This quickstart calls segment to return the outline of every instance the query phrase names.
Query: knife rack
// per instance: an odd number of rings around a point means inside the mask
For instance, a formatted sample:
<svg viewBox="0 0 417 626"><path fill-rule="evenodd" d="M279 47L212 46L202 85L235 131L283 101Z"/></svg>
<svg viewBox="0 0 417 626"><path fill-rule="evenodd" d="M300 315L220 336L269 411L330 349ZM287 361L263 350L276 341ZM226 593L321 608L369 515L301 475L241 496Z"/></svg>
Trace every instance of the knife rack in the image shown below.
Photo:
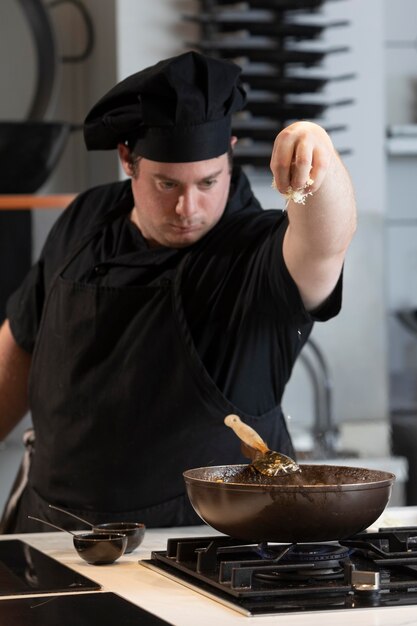
<svg viewBox="0 0 417 626"><path fill-rule="evenodd" d="M235 163L262 168L269 165L273 141L280 130L293 121L300 119L318 120L330 134L347 130L346 124L327 125L321 120L330 107L348 107L355 101L348 97L331 102L322 93L330 82L351 80L356 76L351 72L328 76L313 71L321 68L328 55L341 55L349 51L349 46L339 45L330 48L320 44L325 30L349 26L350 22L342 19L332 21L321 19L320 11L327 2L337 2L341 0L248 0L239 3L232 0L198 0L199 11L194 14L184 14L183 19L197 23L199 35L198 41L188 43L189 47L214 57L232 60L242 67L242 77L248 96L245 110L234 115L232 130L239 140L235 152ZM350 149L338 149L341 154L349 153Z"/></svg>

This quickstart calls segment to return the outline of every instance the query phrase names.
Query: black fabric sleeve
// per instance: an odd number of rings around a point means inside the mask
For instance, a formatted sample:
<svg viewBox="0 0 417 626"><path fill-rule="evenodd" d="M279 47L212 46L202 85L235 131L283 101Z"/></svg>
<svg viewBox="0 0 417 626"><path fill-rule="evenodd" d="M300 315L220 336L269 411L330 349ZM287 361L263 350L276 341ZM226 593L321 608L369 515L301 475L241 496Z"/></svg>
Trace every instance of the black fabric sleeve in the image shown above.
<svg viewBox="0 0 417 626"><path fill-rule="evenodd" d="M18 345L28 352L33 352L35 342L42 314L45 297L53 277L73 247L77 245L80 238L96 225L105 213L109 211L120 199L130 187L126 180L119 183L99 186L80 194L65 210L59 217L52 227L47 237L39 259L33 266L20 286L10 297L7 303L6 312L12 333Z"/></svg>
<svg viewBox="0 0 417 626"><path fill-rule="evenodd" d="M29 353L33 352L34 346L43 306L44 296L44 288L43 279L42 264L40 261L33 266L20 286L10 297L7 302L6 311L7 316L14 339L20 347Z"/></svg>
<svg viewBox="0 0 417 626"><path fill-rule="evenodd" d="M33 351L42 313L45 296L48 285L46 267L50 268L50 273L54 264L53 259L65 239L66 227L70 213L77 204L77 198L61 215L52 227L45 241L39 260L34 264L17 290L9 297L6 307L6 313L14 339L21 348L30 353Z"/></svg>
<svg viewBox="0 0 417 626"><path fill-rule="evenodd" d="M251 294L251 299L263 304L264 308L274 307L277 319L284 323L290 319L292 323L301 324L318 321L325 321L337 315L341 309L343 277L342 272L333 291L322 305L313 311L307 311L302 300L299 290L286 265L283 254L283 242L288 223L288 216L284 211L278 219L271 211L275 223L273 227L257 249L250 288L246 287L248 295L254 288L256 292Z"/></svg>
<svg viewBox="0 0 417 626"><path fill-rule="evenodd" d="M289 325L296 326L312 321L309 314L305 309L297 287L285 264L283 256L283 241L288 224L288 218L286 212L272 211L264 211L253 219L245 226L247 230L242 235L243 241L238 245L242 251L237 260L236 267L243 268L239 277L233 278L231 282L240 285L235 297L236 301L235 311L238 315L238 304L244 317L252 311L257 315L271 315L278 325L285 326Z"/></svg>
<svg viewBox="0 0 417 626"><path fill-rule="evenodd" d="M340 312L342 304L343 278L343 269L337 283L333 291L320 307L310 312L311 320L319 322L324 322L336 316Z"/></svg>

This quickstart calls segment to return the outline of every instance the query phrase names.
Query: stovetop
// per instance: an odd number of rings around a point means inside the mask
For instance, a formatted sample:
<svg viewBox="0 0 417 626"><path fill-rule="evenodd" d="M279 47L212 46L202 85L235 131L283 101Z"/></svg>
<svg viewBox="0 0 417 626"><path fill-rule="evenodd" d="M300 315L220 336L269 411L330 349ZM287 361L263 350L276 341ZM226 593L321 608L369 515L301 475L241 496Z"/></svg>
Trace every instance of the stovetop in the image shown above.
<svg viewBox="0 0 417 626"><path fill-rule="evenodd" d="M6 626L76 626L170 626L168 622L129 602L116 594L107 592L91 593L30 598L10 599L0 600L0 626Z"/></svg>
<svg viewBox="0 0 417 626"><path fill-rule="evenodd" d="M100 585L86 577L81 575L24 542L19 540L5 540L0 542L0 596L5 596L29 594L41 594L59 592L89 591L100 590Z"/></svg>
<svg viewBox="0 0 417 626"><path fill-rule="evenodd" d="M168 622L112 593L101 591L101 585L66 566L23 541L14 539L0 541L0 626L15 626L19 625L30 626L70 626L81 624L85 626L114 626L119 623L125 626L169 626ZM13 598L6 596L19 596Z"/></svg>
<svg viewBox="0 0 417 626"><path fill-rule="evenodd" d="M272 614L405 606L417 604L417 527L382 528L375 532L364 532L338 542L302 544L245 544L233 538L220 536L178 539L168 539L166 550L152 552L151 558L140 563L248 616Z"/></svg>

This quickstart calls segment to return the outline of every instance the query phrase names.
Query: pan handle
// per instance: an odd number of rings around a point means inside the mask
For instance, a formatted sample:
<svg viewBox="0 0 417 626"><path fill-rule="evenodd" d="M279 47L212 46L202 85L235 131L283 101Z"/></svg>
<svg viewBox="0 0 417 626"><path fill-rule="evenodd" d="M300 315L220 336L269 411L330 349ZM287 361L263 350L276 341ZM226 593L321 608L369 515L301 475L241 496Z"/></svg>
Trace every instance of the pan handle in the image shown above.
<svg viewBox="0 0 417 626"><path fill-rule="evenodd" d="M81 0L52 0L48 5L49 8L53 8L62 4L70 4L77 8L81 16L84 23L86 35L86 43L83 51L76 55L64 55L60 58L63 63L77 63L85 61L91 54L93 50L95 42L95 35L92 18L86 7Z"/></svg>

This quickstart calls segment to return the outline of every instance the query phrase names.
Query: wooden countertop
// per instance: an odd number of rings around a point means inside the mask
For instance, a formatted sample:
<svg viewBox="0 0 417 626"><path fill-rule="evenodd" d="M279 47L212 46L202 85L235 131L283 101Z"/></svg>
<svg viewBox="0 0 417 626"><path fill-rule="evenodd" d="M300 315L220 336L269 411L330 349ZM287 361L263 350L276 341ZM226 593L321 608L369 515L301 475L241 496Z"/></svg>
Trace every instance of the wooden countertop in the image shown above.
<svg viewBox="0 0 417 626"><path fill-rule="evenodd" d="M73 193L73 194L68 193L68 194L33 195L29 194L4 195L0 195L0 210L15 210L63 208L67 207L77 194Z"/></svg>

